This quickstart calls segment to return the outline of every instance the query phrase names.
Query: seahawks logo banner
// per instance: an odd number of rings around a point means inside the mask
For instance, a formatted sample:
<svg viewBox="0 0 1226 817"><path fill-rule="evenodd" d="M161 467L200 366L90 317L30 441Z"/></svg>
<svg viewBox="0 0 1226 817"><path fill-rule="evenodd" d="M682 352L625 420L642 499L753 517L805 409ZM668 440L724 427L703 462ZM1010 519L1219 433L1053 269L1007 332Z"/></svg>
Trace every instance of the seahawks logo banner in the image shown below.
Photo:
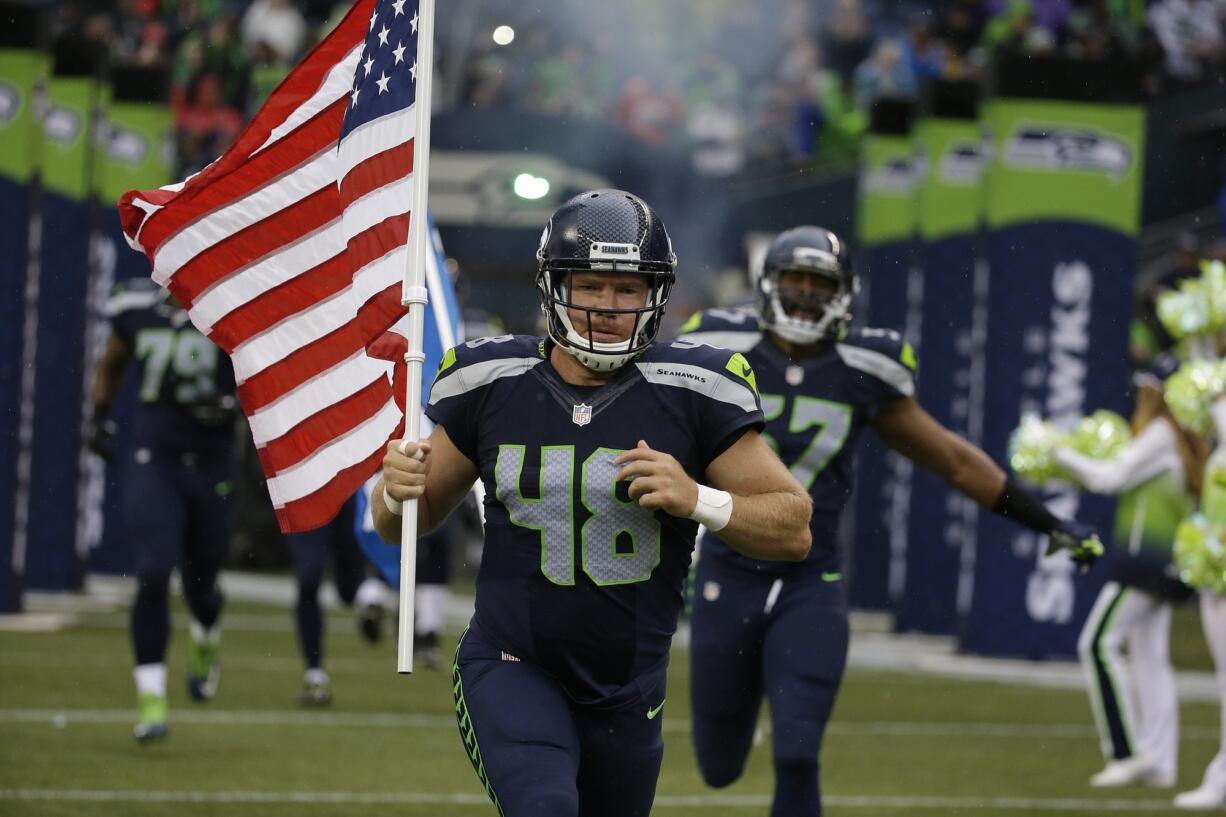
<svg viewBox="0 0 1226 817"><path fill-rule="evenodd" d="M0 254L6 274L0 292L0 416L6 419L0 426L0 614L20 611L24 552L13 551L17 536L17 491L23 368L26 278L30 263L31 229L35 221L40 133L34 113L36 94L45 84L49 64L45 55L31 48L4 46L33 44L34 29L33 10L30 19L21 20L19 15L6 20L6 33L0 40ZM25 416L32 417L32 405L26 407Z"/></svg>
<svg viewBox="0 0 1226 817"><path fill-rule="evenodd" d="M857 260L868 313L858 308L856 324L899 330L913 344L919 339L913 331L922 303L922 277L914 267L914 238L916 167L913 143L910 137L911 103L885 99L873 103L872 127L862 150L857 227L860 256ZM882 610L890 607L892 594L900 591L907 536L911 463L888 450L874 435L866 435L857 454L854 533L848 552L851 560L850 603L858 609Z"/></svg>
<svg viewBox="0 0 1226 817"><path fill-rule="evenodd" d="M83 456L81 431L86 410L84 352L92 225L97 168L94 123L100 101L95 50L78 41L60 41L55 49L43 120L43 154L41 218L42 230L38 277L36 330L26 336L34 342L33 414L28 485L18 484L18 505L27 507L30 523L25 532L27 587L48 590L78 589L83 581L84 555L77 550L78 469Z"/></svg>
<svg viewBox="0 0 1226 817"><path fill-rule="evenodd" d="M1130 89L1121 87L1130 73L1119 68L1052 59L1024 66L1006 63L1001 70L1002 97L990 102L986 119L993 135L993 154L987 184L988 259L990 270L983 447L997 462L1005 462L1007 439L1023 412L1037 412L1066 427L1097 408L1126 412L1128 328L1136 268L1143 153L1144 113ZM1103 581L1103 566L1082 577L1065 554L1045 558L1046 540L990 514L981 514L970 610L962 634L962 647L976 653L1036 657L1074 654L1079 630ZM1103 536L1111 532L1114 501L1084 495L1071 486L1042 494L1055 515L1092 523Z"/></svg>
<svg viewBox="0 0 1226 817"><path fill-rule="evenodd" d="M917 399L936 420L973 443L981 441L986 321L987 268L977 260L987 148L978 119L977 84L968 82L938 82L930 91L929 114L915 124L915 143L919 177L916 195L924 289L923 317L916 346L921 363L917 386ZM908 543L902 589L895 603L895 628L952 635L956 625L959 581L969 587L968 570L973 569L978 511L976 504L927 471L915 469L911 490Z"/></svg>
<svg viewBox="0 0 1226 817"><path fill-rule="evenodd" d="M169 78L165 69L133 66L112 66L105 118L98 140L100 201L109 205L99 208L93 245L89 297L99 308L88 309L85 355L88 361L97 360L111 331L100 310L115 283L150 274L147 259L128 250L114 204L124 192L134 189L156 189L175 180L173 119L166 101ZM89 554L90 572L129 573L135 566L124 528L118 465L108 465L92 455L82 462L77 533L79 549ZM130 451L131 413L135 407L137 383L127 382L110 414L120 428L115 450Z"/></svg>

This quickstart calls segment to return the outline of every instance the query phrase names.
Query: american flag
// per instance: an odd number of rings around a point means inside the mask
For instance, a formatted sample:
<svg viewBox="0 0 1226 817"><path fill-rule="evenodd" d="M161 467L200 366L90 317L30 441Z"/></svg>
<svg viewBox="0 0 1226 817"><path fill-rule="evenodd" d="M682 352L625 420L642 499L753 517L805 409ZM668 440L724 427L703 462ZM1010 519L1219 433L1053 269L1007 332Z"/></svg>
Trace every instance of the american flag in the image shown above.
<svg viewBox="0 0 1226 817"><path fill-rule="evenodd" d="M241 397L282 531L305 531L324 524L377 468L388 439L401 432L403 417L390 384L388 363L367 356L367 348L404 314L400 293L409 258L408 237L413 185L418 0L359 0L337 28L292 71L223 156L186 182L151 191L129 191L118 206L129 243L150 257L153 279L167 288L188 308L192 323L232 357Z"/></svg>

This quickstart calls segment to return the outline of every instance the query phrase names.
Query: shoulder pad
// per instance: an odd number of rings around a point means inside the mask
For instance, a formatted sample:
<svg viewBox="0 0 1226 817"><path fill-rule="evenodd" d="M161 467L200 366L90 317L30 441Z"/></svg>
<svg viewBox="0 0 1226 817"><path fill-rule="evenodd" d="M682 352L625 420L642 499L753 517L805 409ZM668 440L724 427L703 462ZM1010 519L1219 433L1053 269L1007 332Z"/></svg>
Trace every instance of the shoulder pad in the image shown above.
<svg viewBox="0 0 1226 817"><path fill-rule="evenodd" d="M917 359L913 348L897 331L867 328L857 328L849 331L836 345L837 352L845 365L872 375L907 396L913 395L915 390L914 379L917 367Z"/></svg>
<svg viewBox="0 0 1226 817"><path fill-rule="evenodd" d="M168 293L151 279L143 277L135 277L116 283L103 309L105 315L112 318L127 311L149 309L166 299Z"/></svg>
<svg viewBox="0 0 1226 817"><path fill-rule="evenodd" d="M505 335L495 337L477 338L448 350L442 358L430 395L430 404L469 392L487 385L500 378L523 374L544 360L544 345L542 339L530 336Z"/></svg>
<svg viewBox="0 0 1226 817"><path fill-rule="evenodd" d="M756 310L751 307L739 307L730 309L713 309L697 312L688 319L678 332L679 338L741 352L748 351L761 340L762 334Z"/></svg>
<svg viewBox="0 0 1226 817"><path fill-rule="evenodd" d="M884 355L908 368L914 374L918 367L917 356L911 344L903 338L897 330L866 327L851 328L839 341L837 345L862 348Z"/></svg>
<svg viewBox="0 0 1226 817"><path fill-rule="evenodd" d="M758 393L755 374L746 358L740 353L687 339L654 344L635 362L645 380L652 384L682 388L696 392L707 397L740 406L749 412L757 409Z"/></svg>

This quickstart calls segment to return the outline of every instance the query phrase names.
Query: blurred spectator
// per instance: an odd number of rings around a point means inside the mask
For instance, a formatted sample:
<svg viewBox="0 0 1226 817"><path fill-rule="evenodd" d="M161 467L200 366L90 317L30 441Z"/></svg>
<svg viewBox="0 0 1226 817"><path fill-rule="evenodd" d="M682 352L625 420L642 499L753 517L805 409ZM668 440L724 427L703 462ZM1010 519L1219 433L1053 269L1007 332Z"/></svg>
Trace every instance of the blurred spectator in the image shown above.
<svg viewBox="0 0 1226 817"><path fill-rule="evenodd" d="M841 74L850 76L870 52L872 45L867 18L864 14L861 0L835 0L831 12L829 23L825 30L826 38L824 45L828 67Z"/></svg>
<svg viewBox="0 0 1226 817"><path fill-rule="evenodd" d="M857 105L863 110L867 110L875 99L881 96L904 97L914 97L916 93L916 79L902 58L901 48L895 40L883 40L878 43L871 58L860 65L855 72L855 97Z"/></svg>
<svg viewBox="0 0 1226 817"><path fill-rule="evenodd" d="M900 43L904 63L918 84L922 84L929 80L940 78L945 74L946 50L944 45L933 36L932 24L929 14L921 14L915 16Z"/></svg>
<svg viewBox="0 0 1226 817"><path fill-rule="evenodd" d="M680 94L676 87L660 87L646 76L636 75L627 80L616 106L614 120L642 141L657 146L667 146L677 132L684 118Z"/></svg>
<svg viewBox="0 0 1226 817"><path fill-rule="evenodd" d="M267 43L281 59L289 61L297 58L307 37L306 22L301 12L288 0L254 0L248 8L242 19L242 40L249 52L254 52L259 43Z"/></svg>
<svg viewBox="0 0 1226 817"><path fill-rule="evenodd" d="M1209 64L1220 62L1222 57L1222 34L1217 3L1212 0L1155 0L1149 8L1147 18L1165 53L1165 66L1171 76L1182 81L1193 82L1202 78Z"/></svg>

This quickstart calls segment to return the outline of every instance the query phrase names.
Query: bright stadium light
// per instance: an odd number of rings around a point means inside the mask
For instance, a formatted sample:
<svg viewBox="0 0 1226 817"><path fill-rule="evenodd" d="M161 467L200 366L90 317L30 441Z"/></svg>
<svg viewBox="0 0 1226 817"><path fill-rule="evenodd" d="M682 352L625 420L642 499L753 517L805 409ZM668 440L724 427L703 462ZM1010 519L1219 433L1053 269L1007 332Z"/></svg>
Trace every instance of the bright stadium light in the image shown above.
<svg viewBox="0 0 1226 817"><path fill-rule="evenodd" d="M544 198L550 192L550 184L547 179L528 173L522 173L514 178L513 189L516 196L528 200L538 200Z"/></svg>
<svg viewBox="0 0 1226 817"><path fill-rule="evenodd" d="M494 29L492 37L495 43L500 46L504 46L510 44L515 39L515 31L511 26L505 25L500 25Z"/></svg>

